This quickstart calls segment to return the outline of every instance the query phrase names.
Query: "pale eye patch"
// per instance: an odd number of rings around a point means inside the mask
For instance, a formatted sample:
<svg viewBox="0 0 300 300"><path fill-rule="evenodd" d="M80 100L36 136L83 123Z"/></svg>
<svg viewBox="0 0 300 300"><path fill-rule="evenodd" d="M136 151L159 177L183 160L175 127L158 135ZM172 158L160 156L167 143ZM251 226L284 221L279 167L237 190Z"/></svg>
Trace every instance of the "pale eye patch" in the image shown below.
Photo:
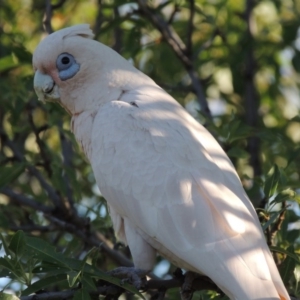
<svg viewBox="0 0 300 300"><path fill-rule="evenodd" d="M56 65L59 72L59 78L63 81L64 81L71 78L76 75L80 68L80 66L72 55L68 53L61 53L57 58Z"/></svg>

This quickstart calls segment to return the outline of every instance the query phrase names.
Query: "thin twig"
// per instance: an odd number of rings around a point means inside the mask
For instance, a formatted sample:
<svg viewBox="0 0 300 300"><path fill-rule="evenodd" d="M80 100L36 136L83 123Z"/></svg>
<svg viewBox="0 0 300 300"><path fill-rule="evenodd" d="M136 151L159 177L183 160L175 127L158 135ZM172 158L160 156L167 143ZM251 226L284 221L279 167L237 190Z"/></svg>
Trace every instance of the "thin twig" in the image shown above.
<svg viewBox="0 0 300 300"><path fill-rule="evenodd" d="M271 230L271 235L272 245L274 245L274 239L276 235L276 234L281 228L283 222L285 218L286 210L287 206L286 201L283 201L282 204L282 210L279 216L279 217L276 222L273 226Z"/></svg>
<svg viewBox="0 0 300 300"><path fill-rule="evenodd" d="M45 151L46 146L44 142L40 139L39 135L39 131L35 125L33 120L32 109L30 109L28 113L28 117L29 123L31 126L33 133L35 134L36 142L38 146L40 151L40 155L43 160L43 165L45 170L50 178L52 177L52 174L51 161L49 158L49 156Z"/></svg>
<svg viewBox="0 0 300 300"><path fill-rule="evenodd" d="M9 225L9 229L13 231L18 231L20 230L26 232L38 232L40 233L45 232L49 232L56 231L59 229L56 227L51 225L43 226L38 225L34 224L27 224L25 225L19 225L21 226L13 225Z"/></svg>
<svg viewBox="0 0 300 300"><path fill-rule="evenodd" d="M23 206L27 206L39 211L46 213L50 213L53 211L53 207L46 206L37 202L34 200L30 198L15 192L9 188L7 187L2 187L0 190L0 192L10 198L12 202L16 203L19 205Z"/></svg>
<svg viewBox="0 0 300 300"><path fill-rule="evenodd" d="M285 200L282 204L282 210L277 220L272 227L271 229L270 227L269 235L270 245L273 246L275 245L275 237L277 233L281 228L283 222L285 218L287 204L286 206L286 201ZM280 263L279 254L276 252L274 252L273 255L276 265L279 266L281 262Z"/></svg>
<svg viewBox="0 0 300 300"><path fill-rule="evenodd" d="M143 0L138 0L138 4L139 4L141 10L154 26L156 28L160 31L162 35L168 44L171 46L175 53L184 64L186 67L190 68L192 67L192 63L190 59L186 56L186 50L187 50L185 45L174 29L158 15L148 7L147 2Z"/></svg>
<svg viewBox="0 0 300 300"><path fill-rule="evenodd" d="M58 3L52 5L51 2L51 0L46 0L45 12L44 16L43 21L44 30L49 34L53 33L53 30L51 22L52 18L52 14L53 10L58 9L63 6L63 5L66 1L67 0L62 0L58 1Z"/></svg>
<svg viewBox="0 0 300 300"><path fill-rule="evenodd" d="M43 20L44 30L49 34L53 33L53 30L51 22L52 16L52 9L51 0L46 0L46 4L44 17Z"/></svg>
<svg viewBox="0 0 300 300"><path fill-rule="evenodd" d="M173 22L174 18L176 14L179 10L179 8L178 4L175 3L174 6L174 8L170 16L168 21L167 22L170 26Z"/></svg>
<svg viewBox="0 0 300 300"><path fill-rule="evenodd" d="M193 56L193 51L192 46L193 46L192 42L192 38L194 27L194 22L195 8L195 4L194 0L189 0L190 6L190 14L188 23L187 34L187 55L191 57Z"/></svg>
<svg viewBox="0 0 300 300"><path fill-rule="evenodd" d="M38 170L38 169L31 165L30 164L27 168L30 174L32 175L38 180L42 187L47 193L51 201L53 202L54 206L63 210L65 210L65 208L62 201L60 196L57 193L53 187L49 184L47 182L44 177Z"/></svg>

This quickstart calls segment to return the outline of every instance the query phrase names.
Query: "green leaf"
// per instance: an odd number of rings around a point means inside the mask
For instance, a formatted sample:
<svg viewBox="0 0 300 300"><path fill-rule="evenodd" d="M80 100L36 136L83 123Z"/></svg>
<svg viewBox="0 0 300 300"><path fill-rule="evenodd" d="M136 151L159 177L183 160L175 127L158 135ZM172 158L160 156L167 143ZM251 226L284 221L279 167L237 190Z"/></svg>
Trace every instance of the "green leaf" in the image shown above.
<svg viewBox="0 0 300 300"><path fill-rule="evenodd" d="M93 279L93 278L86 274L85 273L83 277L82 278L82 282L81 280L83 288L88 289L86 290L96 291L97 289L97 288Z"/></svg>
<svg viewBox="0 0 300 300"><path fill-rule="evenodd" d="M31 285L26 288L26 289L22 291L22 295L25 296L30 295L30 294L45 288L45 287L52 286L56 284L63 283L67 281L67 277L66 274L58 274L60 275L49 276L45 278L39 280L35 282Z"/></svg>
<svg viewBox="0 0 300 300"><path fill-rule="evenodd" d="M294 260L295 260L296 263L300 264L300 259L294 252L290 252L292 251L290 250L294 248L292 246L287 249L289 250L286 250L276 246L270 246L270 250L273 251L284 254L288 256Z"/></svg>
<svg viewBox="0 0 300 300"><path fill-rule="evenodd" d="M296 115L296 116L290 119L289 122L299 122L300 124L300 115ZM300 54L299 57L300 59ZM300 60L299 61L300 63Z"/></svg>
<svg viewBox="0 0 300 300"><path fill-rule="evenodd" d="M247 158L249 157L249 153L246 151L238 147L232 147L227 153L228 156L232 157L243 158Z"/></svg>
<svg viewBox="0 0 300 300"><path fill-rule="evenodd" d="M83 270L84 274L88 274L92 277L95 277L114 284L121 287L130 292L139 296L144 299L145 299L143 295L133 286L129 284L125 283L123 283L120 279L110 276L103 272L98 270L96 267L86 264L85 265Z"/></svg>
<svg viewBox="0 0 300 300"><path fill-rule="evenodd" d="M74 300L91 300L91 298L88 292L83 288L79 290L74 294L73 299Z"/></svg>
<svg viewBox="0 0 300 300"><path fill-rule="evenodd" d="M81 271L91 276L114 284L122 287L130 292L138 295L144 299L143 295L134 287L126 283L122 283L120 279L112 277L92 266L82 261L66 257L62 254L56 252L53 246L43 240L38 238L26 237L26 243L28 247L32 253L27 253L30 255L34 255L42 260L54 265L55 264L57 268L62 268L61 272L66 274L71 271L77 272Z"/></svg>
<svg viewBox="0 0 300 300"><path fill-rule="evenodd" d="M297 265L294 270L294 276L297 283L297 285L300 281L300 265Z"/></svg>
<svg viewBox="0 0 300 300"><path fill-rule="evenodd" d="M13 251L16 255L17 258L21 258L24 252L24 248L26 247L25 236L23 232L24 231L17 231L13 236L11 240L9 245L9 249Z"/></svg>
<svg viewBox="0 0 300 300"><path fill-rule="evenodd" d="M5 186L13 182L24 170L26 166L26 164L24 163L18 163L20 164L15 164L15 165L11 167L3 166L1 168L0 187L0 188Z"/></svg>
<svg viewBox="0 0 300 300"><path fill-rule="evenodd" d="M299 73L300 69L300 55L299 50L298 52L295 48L294 52L295 50L295 54L293 58L292 59L292 63L296 71Z"/></svg>
<svg viewBox="0 0 300 300"><path fill-rule="evenodd" d="M241 120L231 119L233 120L229 123L222 129L223 135L228 137L226 139L229 144L237 140L243 139L249 137L251 134L251 127L248 126L240 121ZM234 118L234 115L231 117Z"/></svg>
<svg viewBox="0 0 300 300"><path fill-rule="evenodd" d="M281 203L290 199L293 199L295 195L295 192L291 190L287 189L289 190L285 190L279 193L270 203L270 205L276 203Z"/></svg>
<svg viewBox="0 0 300 300"><path fill-rule="evenodd" d="M279 267L280 274L285 284L287 284L291 276L292 275L297 262L298 261L299 263L299 259L294 253L294 247L292 246L290 246L287 250L276 247L270 247L271 250L274 251L285 254L288 256Z"/></svg>
<svg viewBox="0 0 300 300"><path fill-rule="evenodd" d="M67 279L70 287L73 287L77 281L80 275L81 275L81 271L78 272L74 271L70 271L72 272L68 272L67 275Z"/></svg>
<svg viewBox="0 0 300 300"><path fill-rule="evenodd" d="M0 300L19 300L21 299L16 296L11 294L7 294L2 292L0 292Z"/></svg>
<svg viewBox="0 0 300 300"><path fill-rule="evenodd" d="M265 223L262 226L263 231L265 231L268 227L269 226L275 222L275 221L279 216L282 211L283 210L276 212L272 212L271 215L270 219Z"/></svg>
<svg viewBox="0 0 300 300"><path fill-rule="evenodd" d="M9 70L18 66L19 66L19 63L17 57L12 53L11 55L7 55L7 56L1 58L0 61L0 72L8 71Z"/></svg>
<svg viewBox="0 0 300 300"><path fill-rule="evenodd" d="M0 268L0 278L1 278L5 277L10 278L10 276L11 272L8 270L4 268Z"/></svg>
<svg viewBox="0 0 300 300"><path fill-rule="evenodd" d="M2 245L6 254L9 255L13 254L12 253L12 251L10 250L8 245L5 239L1 233L0 234L0 239L2 243Z"/></svg>
<svg viewBox="0 0 300 300"><path fill-rule="evenodd" d="M288 257L280 267L281 271L280 273L282 277L283 282L286 284L288 283L289 279L291 276L296 265L295 261L289 257Z"/></svg>
<svg viewBox="0 0 300 300"><path fill-rule="evenodd" d="M39 265L35 267L32 271L33 274L39 274L44 273L52 276L62 274L67 274L70 270L70 269L63 266L59 266L59 265L55 263L51 263L44 261L42 261Z"/></svg>
<svg viewBox="0 0 300 300"><path fill-rule="evenodd" d="M276 163L272 169L273 173L269 176L267 178L265 182L264 189L264 193L267 198L269 198L276 192L280 176L280 174L278 166L277 167Z"/></svg>
<svg viewBox="0 0 300 300"><path fill-rule="evenodd" d="M36 256L45 261L52 263L56 263L66 268L70 269L70 268L66 262L66 259L64 255L56 252L54 247L52 246L47 242L41 239L29 237L26 237L26 243L28 247Z"/></svg>
<svg viewBox="0 0 300 300"><path fill-rule="evenodd" d="M7 269L10 272L9 277L13 279L17 279L21 281L23 281L22 279L25 274L23 272L19 262L14 262L7 256L3 256L5 257L0 257L0 267Z"/></svg>
<svg viewBox="0 0 300 300"><path fill-rule="evenodd" d="M292 163L296 161L297 161L300 156L300 148L296 148L298 149L293 150L289 156L288 158L287 167ZM300 115L299 118L300 119ZM300 122L300 120L298 121Z"/></svg>
<svg viewBox="0 0 300 300"><path fill-rule="evenodd" d="M11 263L11 260L6 256L2 257L0 257L0 265L2 268L6 268L8 270L12 272L14 271L14 267Z"/></svg>

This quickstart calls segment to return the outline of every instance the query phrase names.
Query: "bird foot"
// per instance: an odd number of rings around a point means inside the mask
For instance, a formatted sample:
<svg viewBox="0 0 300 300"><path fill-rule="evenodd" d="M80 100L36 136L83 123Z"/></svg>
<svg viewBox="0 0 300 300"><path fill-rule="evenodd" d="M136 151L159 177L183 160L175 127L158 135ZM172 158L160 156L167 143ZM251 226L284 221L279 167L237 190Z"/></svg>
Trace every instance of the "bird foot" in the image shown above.
<svg viewBox="0 0 300 300"><path fill-rule="evenodd" d="M181 287L181 300L188 300L192 299L193 294L195 290L193 288L193 281L200 276L199 275L193 272L189 271L184 274L184 281Z"/></svg>
<svg viewBox="0 0 300 300"><path fill-rule="evenodd" d="M146 276L150 271L139 269L132 267L120 267L108 272L108 274L114 277L120 278L122 283L126 282L132 284L137 290L141 290L145 286L146 280Z"/></svg>

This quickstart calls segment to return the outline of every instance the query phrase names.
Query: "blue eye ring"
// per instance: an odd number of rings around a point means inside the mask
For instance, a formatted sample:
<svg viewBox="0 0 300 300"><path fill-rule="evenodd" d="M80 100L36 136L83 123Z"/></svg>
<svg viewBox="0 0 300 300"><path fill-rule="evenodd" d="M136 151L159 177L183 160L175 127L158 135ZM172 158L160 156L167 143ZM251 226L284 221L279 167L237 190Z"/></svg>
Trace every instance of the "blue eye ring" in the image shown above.
<svg viewBox="0 0 300 300"><path fill-rule="evenodd" d="M80 66L72 55L68 53L61 53L57 58L56 62L56 66L59 72L59 76L62 81L64 81L71 78L76 75L80 68Z"/></svg>

